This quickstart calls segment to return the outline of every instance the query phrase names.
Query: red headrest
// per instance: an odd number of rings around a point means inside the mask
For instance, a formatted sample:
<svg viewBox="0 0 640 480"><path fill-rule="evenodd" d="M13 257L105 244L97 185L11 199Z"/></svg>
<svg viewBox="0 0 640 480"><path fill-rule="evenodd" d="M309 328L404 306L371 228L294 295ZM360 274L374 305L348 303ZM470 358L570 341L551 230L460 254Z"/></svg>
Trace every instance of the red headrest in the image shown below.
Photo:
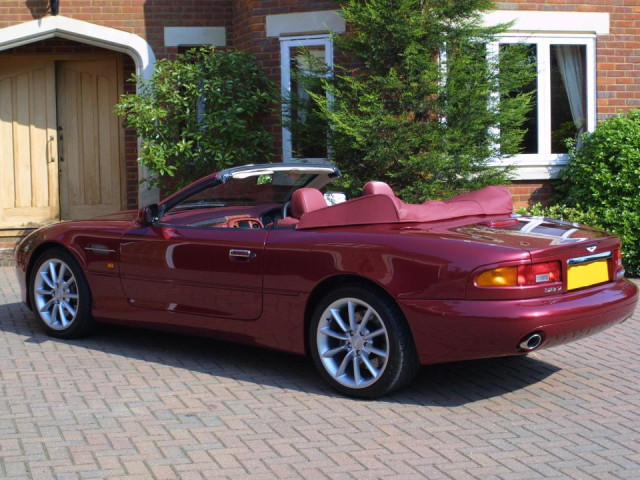
<svg viewBox="0 0 640 480"><path fill-rule="evenodd" d="M396 197L393 191L389 185L383 182L377 181L371 181L364 185L363 191L363 195L370 195L377 194L386 195L392 197Z"/></svg>
<svg viewBox="0 0 640 480"><path fill-rule="evenodd" d="M324 196L319 190L312 188L300 188L293 193L291 204L291 208L292 216L298 219L305 213L328 207L324 197Z"/></svg>

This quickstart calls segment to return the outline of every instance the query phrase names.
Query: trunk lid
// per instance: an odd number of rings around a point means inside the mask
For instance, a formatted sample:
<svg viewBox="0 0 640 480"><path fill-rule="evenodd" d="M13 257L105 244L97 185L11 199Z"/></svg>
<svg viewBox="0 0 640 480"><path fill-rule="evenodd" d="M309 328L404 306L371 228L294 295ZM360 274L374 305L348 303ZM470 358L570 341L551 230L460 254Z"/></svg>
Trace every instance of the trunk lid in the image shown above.
<svg viewBox="0 0 640 480"><path fill-rule="evenodd" d="M529 255L531 264L541 266L560 263L560 281L549 282L546 275L535 277L533 283L498 288L494 286L484 287L477 284L477 279L482 272L498 268L504 265L517 266L525 263L508 260L506 254L504 263L492 264L487 263L477 268L471 275L468 293L472 298L529 298L565 292L620 279L624 274L619 255L620 243L618 237L594 228L569 222L536 217L511 216L511 217L469 218L445 225L422 224L407 228L432 234L437 233L453 240L485 244L494 248L525 250Z"/></svg>
<svg viewBox="0 0 640 480"><path fill-rule="evenodd" d="M542 283L540 287L547 285L540 291L551 294L571 291L619 279L624 275L619 254L620 243L617 237L595 228L564 221L532 217L515 217L511 219L483 221L477 224L460 227L457 231L470 235L482 234L485 238L529 251L533 265L548 265L560 263L561 279L555 286ZM530 293L535 294L537 289L532 287Z"/></svg>
<svg viewBox="0 0 640 480"><path fill-rule="evenodd" d="M534 217L514 217L501 219L491 219L468 225L460 226L453 229L456 233L477 241L526 250L529 252L533 261L550 257L583 256L604 248L611 248L619 243L617 237L595 228L564 221Z"/></svg>

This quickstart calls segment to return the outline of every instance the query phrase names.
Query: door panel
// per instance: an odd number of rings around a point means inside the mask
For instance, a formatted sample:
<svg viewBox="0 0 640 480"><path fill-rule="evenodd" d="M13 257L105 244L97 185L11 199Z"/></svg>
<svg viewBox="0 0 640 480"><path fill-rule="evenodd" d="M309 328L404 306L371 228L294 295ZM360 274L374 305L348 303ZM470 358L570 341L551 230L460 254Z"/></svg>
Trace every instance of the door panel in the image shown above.
<svg viewBox="0 0 640 480"><path fill-rule="evenodd" d="M263 229L214 228L187 228L159 226L139 228L129 232L122 238L120 253L120 270L123 288L132 306L238 320L252 320L258 318L262 311L262 276L264 243L268 232ZM231 250L251 251L252 255L248 258L230 256ZM159 317L158 322L171 322L171 317Z"/></svg>
<svg viewBox="0 0 640 480"><path fill-rule="evenodd" d="M3 60L0 70L0 227L16 227L41 224L57 220L59 211L58 192L56 125L55 74L53 61L33 59L27 60Z"/></svg>
<svg viewBox="0 0 640 480"><path fill-rule="evenodd" d="M116 212L121 209L121 155L118 118L112 111L118 99L118 69L116 60L100 60L96 61L68 61L58 62L57 71L58 113L61 141L61 154L60 159L61 213L62 219L77 219Z"/></svg>

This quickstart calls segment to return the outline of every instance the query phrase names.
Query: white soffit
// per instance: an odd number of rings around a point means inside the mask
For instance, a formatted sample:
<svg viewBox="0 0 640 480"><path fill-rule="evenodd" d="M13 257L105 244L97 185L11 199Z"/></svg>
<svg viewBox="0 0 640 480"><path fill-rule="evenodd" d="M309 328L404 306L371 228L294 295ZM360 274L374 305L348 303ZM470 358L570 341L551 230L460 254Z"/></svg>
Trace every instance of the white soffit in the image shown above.
<svg viewBox="0 0 640 480"><path fill-rule="evenodd" d="M342 33L346 31L346 22L339 14L337 10L319 11L273 15L266 15L266 31L267 37L277 37L289 35L321 33L330 31L338 33Z"/></svg>
<svg viewBox="0 0 640 480"><path fill-rule="evenodd" d="M609 21L609 12L573 12L539 11L497 10L484 14L484 25L496 25L502 23L515 22L508 32L539 32L588 33L607 36L610 32Z"/></svg>
<svg viewBox="0 0 640 480"><path fill-rule="evenodd" d="M226 31L225 27L164 27L164 43L166 47L183 46L197 46L201 45L226 46Z"/></svg>
<svg viewBox="0 0 640 480"><path fill-rule="evenodd" d="M61 16L48 16L41 19L13 25L0 29L0 51L55 37L63 38L112 50L126 53L132 57L136 65L136 73L147 79L152 75L155 56L150 46L144 39L137 35L120 30L66 17Z"/></svg>

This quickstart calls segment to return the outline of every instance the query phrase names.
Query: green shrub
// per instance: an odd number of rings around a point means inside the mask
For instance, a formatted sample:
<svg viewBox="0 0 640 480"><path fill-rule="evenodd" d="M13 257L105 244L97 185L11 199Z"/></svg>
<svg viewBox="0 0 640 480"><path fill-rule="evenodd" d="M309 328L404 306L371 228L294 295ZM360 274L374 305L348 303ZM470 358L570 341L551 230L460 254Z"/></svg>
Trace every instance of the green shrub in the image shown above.
<svg viewBox="0 0 640 480"><path fill-rule="evenodd" d="M538 203L526 209L517 210L523 215L536 216L557 219L588 225L599 228L603 228L599 223L599 218L597 214L591 210L586 210L579 206L572 207L562 204L547 206Z"/></svg>
<svg viewBox="0 0 640 480"><path fill-rule="evenodd" d="M155 70L149 82L134 76L139 85L139 93L122 96L115 112L124 118L125 126L133 128L142 139L138 161L152 170L154 176L147 180L153 185L158 185L161 176L175 176L175 181L163 186L167 189L181 187L204 175L235 165L268 161L272 155L272 138L263 125L264 116L270 111L277 99L275 88L248 53L233 50L216 52L209 46L178 55L176 60L162 59L156 63Z"/></svg>
<svg viewBox="0 0 640 480"><path fill-rule="evenodd" d="M561 176L561 181L557 188L558 194L554 201L556 205L545 208L536 205L528 213L539 214L550 217L562 217L568 220L592 225L614 233L621 237L623 248L623 261L628 274L632 276L640 276L640 110L634 110L625 115L616 116L606 120L599 125L594 132L583 137L583 146L578 150L573 152L571 161Z"/></svg>

